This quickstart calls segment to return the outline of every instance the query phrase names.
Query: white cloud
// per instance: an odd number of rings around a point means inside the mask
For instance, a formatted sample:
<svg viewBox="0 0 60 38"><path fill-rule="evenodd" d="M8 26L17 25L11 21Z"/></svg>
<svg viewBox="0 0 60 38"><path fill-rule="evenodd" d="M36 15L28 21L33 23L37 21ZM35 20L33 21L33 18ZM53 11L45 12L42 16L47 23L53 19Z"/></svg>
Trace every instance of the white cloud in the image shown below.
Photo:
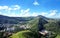
<svg viewBox="0 0 60 38"><path fill-rule="evenodd" d="M13 5L12 7L6 6L0 6L0 10L19 10L20 8L20 6L18 5Z"/></svg>
<svg viewBox="0 0 60 38"><path fill-rule="evenodd" d="M0 6L0 11L2 8L2 6Z"/></svg>
<svg viewBox="0 0 60 38"><path fill-rule="evenodd" d="M58 11L56 10L50 10L48 14L48 12L39 12L41 13L34 12L33 11L32 16L36 16L41 15L48 17L52 17L56 16Z"/></svg>
<svg viewBox="0 0 60 38"><path fill-rule="evenodd" d="M8 16L13 17L19 17L20 15L15 13L11 13L9 14L8 15Z"/></svg>
<svg viewBox="0 0 60 38"><path fill-rule="evenodd" d="M51 10L49 16L53 16L57 14L58 11L56 10Z"/></svg>
<svg viewBox="0 0 60 38"><path fill-rule="evenodd" d="M10 6L0 6L0 15L13 16L13 17L28 17L28 16L38 16L38 15L42 15L47 17L53 17L53 16L56 16L57 17L56 15L58 11L58 10L51 10L47 12L40 12L39 14L38 12L32 12L32 13L30 13L30 10L32 10L29 8L28 9L25 9L25 10L20 8L20 6L19 5L13 5L11 8ZM4 10L7 10L7 11L4 11ZM3 10L3 12L1 10ZM16 10L18 10L17 12ZM59 16L60 16L60 13ZM48 12L50 12L48 13ZM16 11L16 12L15 12Z"/></svg>
<svg viewBox="0 0 60 38"><path fill-rule="evenodd" d="M26 17L27 16L27 17L30 16L30 9L29 8L25 10L23 10L21 9L21 10L19 10L18 12L15 12L15 10L18 10L21 7L17 5L13 6L13 8L12 7L2 6L0 7L1 8L1 10L4 10L2 8L3 7L4 9L8 11L3 12L3 11L0 12L0 15L12 16L12 17ZM11 10L13 10L11 11ZM21 12L20 11L21 11ZM20 12L20 13L19 12ZM18 14L17 14L18 13Z"/></svg>
<svg viewBox="0 0 60 38"><path fill-rule="evenodd" d="M47 17L51 17L55 15L57 15L55 14L59 11L55 10L50 10L49 12L51 13L45 12L39 12L41 13L36 12L30 13L30 9L25 9L27 10L21 10L21 11L20 15L24 17L29 16L35 16L42 15Z"/></svg>
<svg viewBox="0 0 60 38"><path fill-rule="evenodd" d="M40 14L38 12L34 12L30 15L32 16L36 16Z"/></svg>
<svg viewBox="0 0 60 38"><path fill-rule="evenodd" d="M23 17L35 16L37 16L39 13L36 12L30 13L30 9L29 8L25 10L21 10L20 16Z"/></svg>
<svg viewBox="0 0 60 38"><path fill-rule="evenodd" d="M10 7L7 6L0 6L0 10L6 10Z"/></svg>
<svg viewBox="0 0 60 38"><path fill-rule="evenodd" d="M30 9L29 8L25 10L21 10L20 16L22 17L26 17L30 16Z"/></svg>
<svg viewBox="0 0 60 38"><path fill-rule="evenodd" d="M6 13L0 12L0 15L3 15L11 17L20 17L20 15L12 12L10 13Z"/></svg>
<svg viewBox="0 0 60 38"><path fill-rule="evenodd" d="M27 9L23 12L27 12L26 13L30 11L29 7L28 9Z"/></svg>
<svg viewBox="0 0 60 38"><path fill-rule="evenodd" d="M40 4L36 1L34 1L33 3L34 5L38 5Z"/></svg>
<svg viewBox="0 0 60 38"><path fill-rule="evenodd" d="M1 11L0 13L1 15Z"/></svg>
<svg viewBox="0 0 60 38"><path fill-rule="evenodd" d="M12 6L14 7L13 10L19 10L20 8L20 6L18 5L14 5L16 6Z"/></svg>
<svg viewBox="0 0 60 38"><path fill-rule="evenodd" d="M9 7L8 6L4 6L1 8L7 10Z"/></svg>
<svg viewBox="0 0 60 38"><path fill-rule="evenodd" d="M12 8L8 8L8 11L12 10Z"/></svg>
<svg viewBox="0 0 60 38"><path fill-rule="evenodd" d="M16 11L16 10L20 10L20 6L18 5L14 5L12 6L0 6L0 15L12 16L14 17L15 16L19 16L19 14L16 14L15 10ZM18 13L20 11L17 12Z"/></svg>
<svg viewBox="0 0 60 38"><path fill-rule="evenodd" d="M51 13L50 12L49 16L53 16L57 13L55 12Z"/></svg>
<svg viewBox="0 0 60 38"><path fill-rule="evenodd" d="M49 14L46 12L41 12L40 15L47 16Z"/></svg>

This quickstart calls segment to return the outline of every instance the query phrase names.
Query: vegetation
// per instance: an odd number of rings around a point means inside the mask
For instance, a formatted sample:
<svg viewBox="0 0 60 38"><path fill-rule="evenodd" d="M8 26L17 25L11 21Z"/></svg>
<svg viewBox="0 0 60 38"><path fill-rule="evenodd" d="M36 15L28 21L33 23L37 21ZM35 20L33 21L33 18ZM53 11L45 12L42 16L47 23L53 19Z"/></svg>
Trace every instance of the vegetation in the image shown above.
<svg viewBox="0 0 60 38"><path fill-rule="evenodd" d="M22 31L12 35L10 38L38 38L39 37L38 32L38 18L36 18L32 20L27 23L30 27L28 30Z"/></svg>
<svg viewBox="0 0 60 38"><path fill-rule="evenodd" d="M36 38L36 36L34 36L34 35L31 31L27 30L26 30L19 32L15 34L14 34L8 38Z"/></svg>
<svg viewBox="0 0 60 38"><path fill-rule="evenodd" d="M0 32L0 38L4 38L3 37L4 32Z"/></svg>
<svg viewBox="0 0 60 38"><path fill-rule="evenodd" d="M57 37L55 38L60 38L59 35L60 37L60 24L59 26L60 22L60 21L54 20L49 20L49 23L44 25L46 29L52 32L56 33Z"/></svg>
<svg viewBox="0 0 60 38"><path fill-rule="evenodd" d="M59 36L58 34L56 38L60 38L60 34Z"/></svg>
<svg viewBox="0 0 60 38"><path fill-rule="evenodd" d="M41 34L39 34L39 29L40 27L38 25L43 25L45 30L47 30L49 33L48 33L48 36L47 36L48 38L60 38L60 20L55 20L55 19L48 19L48 18L42 16L39 16L39 17L26 17L26 18L24 17L24 19L20 17L20 18L15 18L16 17L12 18L10 17L10 19L14 19L14 21L13 22L16 22L17 21L18 25L14 26L13 27L18 28L11 32L16 32L8 38L45 38L45 36L42 36ZM20 27L18 27L25 24L27 26L28 25L29 28L26 29L20 29ZM3 32L2 33L0 33L0 38L3 38ZM18 24L21 22L21 25ZM10 22L12 22L11 20ZM15 20L17 20L15 21ZM7 17L8 18L8 17ZM14 18L15 18L15 19ZM21 18L21 19L20 18ZM7 22L6 23L7 23ZM19 22L19 23L18 23ZM12 26L11 27L12 27ZM16 33L17 32L17 33Z"/></svg>

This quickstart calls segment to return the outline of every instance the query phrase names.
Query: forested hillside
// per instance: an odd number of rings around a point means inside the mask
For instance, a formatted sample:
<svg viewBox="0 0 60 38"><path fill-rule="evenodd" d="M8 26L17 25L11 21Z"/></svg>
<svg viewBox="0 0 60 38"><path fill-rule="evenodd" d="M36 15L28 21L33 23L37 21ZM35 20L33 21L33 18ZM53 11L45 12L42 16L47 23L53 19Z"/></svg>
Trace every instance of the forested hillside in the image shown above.
<svg viewBox="0 0 60 38"><path fill-rule="evenodd" d="M17 29L15 30L16 32L11 31L12 32L12 35L8 36L6 35L6 38L60 38L60 20L59 19L52 19L52 18L50 19L50 18L46 18L47 17L41 16L40 14L39 16L36 17L29 17L29 18L26 18L24 17L25 19L23 19L21 20L22 21L22 20L27 20L27 21L24 21L24 22L27 22L24 25L23 22L22 22L22 25L17 24L16 26L13 26L13 27L16 27L15 29ZM45 35L40 34L39 32L43 32L41 30L47 30L48 31L48 34L45 36ZM0 37L3 38L4 32L0 32ZM20 18L16 18L16 19L18 19L18 21L20 21ZM23 28L19 28L20 26L23 27ZM9 17L9 19L12 17ZM23 28L25 28L24 30ZM40 30L40 29L42 29ZM17 30L19 30L17 31ZM14 17L15 18L15 17ZM6 32L6 31L5 31Z"/></svg>
<svg viewBox="0 0 60 38"><path fill-rule="evenodd" d="M49 38L59 38L60 34L59 31L60 33L60 24L59 26L60 22L60 21L53 19L49 19L45 17L46 18L44 18L40 16L41 17L36 17L32 20L30 20L27 24L30 28L27 29L32 32L31 35L28 36L27 34L27 37L30 38L46 38L44 36L40 36L39 31L39 25L38 27L39 23L43 22L42 23L43 25L45 30L49 31L50 33L48 37ZM15 35L11 36L11 37L15 38L13 36ZM27 38L26 37L26 36L22 36L23 37ZM17 36L20 38L22 37ZM29 32L26 33L29 34ZM39 22L39 20L40 20L40 21ZM42 20L42 21L41 22L41 20ZM40 25L41 25L41 24L40 23Z"/></svg>

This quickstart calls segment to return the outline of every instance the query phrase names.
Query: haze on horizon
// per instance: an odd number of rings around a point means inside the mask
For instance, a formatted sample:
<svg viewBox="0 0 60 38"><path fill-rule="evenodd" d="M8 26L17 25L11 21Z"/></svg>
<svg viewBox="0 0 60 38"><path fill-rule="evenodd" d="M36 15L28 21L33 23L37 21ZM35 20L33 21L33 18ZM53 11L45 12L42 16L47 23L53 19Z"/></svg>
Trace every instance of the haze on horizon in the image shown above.
<svg viewBox="0 0 60 38"><path fill-rule="evenodd" d="M0 3L0 15L3 15L13 17L22 17L35 16L41 15L51 18L60 18L60 7L59 9L60 5L60 0L1 0Z"/></svg>

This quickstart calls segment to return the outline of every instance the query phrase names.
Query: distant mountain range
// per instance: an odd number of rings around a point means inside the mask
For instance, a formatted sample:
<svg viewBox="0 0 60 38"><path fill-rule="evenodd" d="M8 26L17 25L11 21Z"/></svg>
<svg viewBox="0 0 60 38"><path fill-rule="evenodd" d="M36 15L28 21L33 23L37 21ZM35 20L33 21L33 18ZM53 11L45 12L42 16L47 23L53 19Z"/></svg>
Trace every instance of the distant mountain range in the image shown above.
<svg viewBox="0 0 60 38"><path fill-rule="evenodd" d="M10 17L2 15L0 15L0 24L18 24L22 22L26 22L35 18L36 17L30 16L32 17ZM56 18L52 19L54 18L48 18L41 15L36 16L41 18L39 19L50 20L60 20L60 19L54 19Z"/></svg>
<svg viewBox="0 0 60 38"><path fill-rule="evenodd" d="M15 27L17 28L14 29L16 29L15 31L19 32L18 31L17 31L19 28L19 30L20 32L21 27L20 30L19 27L20 27L19 23L20 24L24 26L24 24L29 26L30 28L29 28L35 35L34 31L35 32L39 31L37 30L41 31L45 29L46 30L53 32L57 33L55 34L60 34L60 19L50 18L45 17L41 15L35 16L37 17L31 17L33 16L29 17L11 17L0 15L0 22L1 26L0 24L0 30L3 30L7 28L8 26L8 28ZM11 25L5 25L6 24L13 24L14 25ZM14 24L17 24L19 25L18 26L18 27L16 26L18 25L15 25ZM3 23L4 25L2 25ZM25 27L26 27L26 26L25 25ZM32 27L30 27L30 26L31 26Z"/></svg>
<svg viewBox="0 0 60 38"><path fill-rule="evenodd" d="M11 17L0 15L0 24L17 24L21 22L25 22L30 20L34 18L32 17Z"/></svg>

